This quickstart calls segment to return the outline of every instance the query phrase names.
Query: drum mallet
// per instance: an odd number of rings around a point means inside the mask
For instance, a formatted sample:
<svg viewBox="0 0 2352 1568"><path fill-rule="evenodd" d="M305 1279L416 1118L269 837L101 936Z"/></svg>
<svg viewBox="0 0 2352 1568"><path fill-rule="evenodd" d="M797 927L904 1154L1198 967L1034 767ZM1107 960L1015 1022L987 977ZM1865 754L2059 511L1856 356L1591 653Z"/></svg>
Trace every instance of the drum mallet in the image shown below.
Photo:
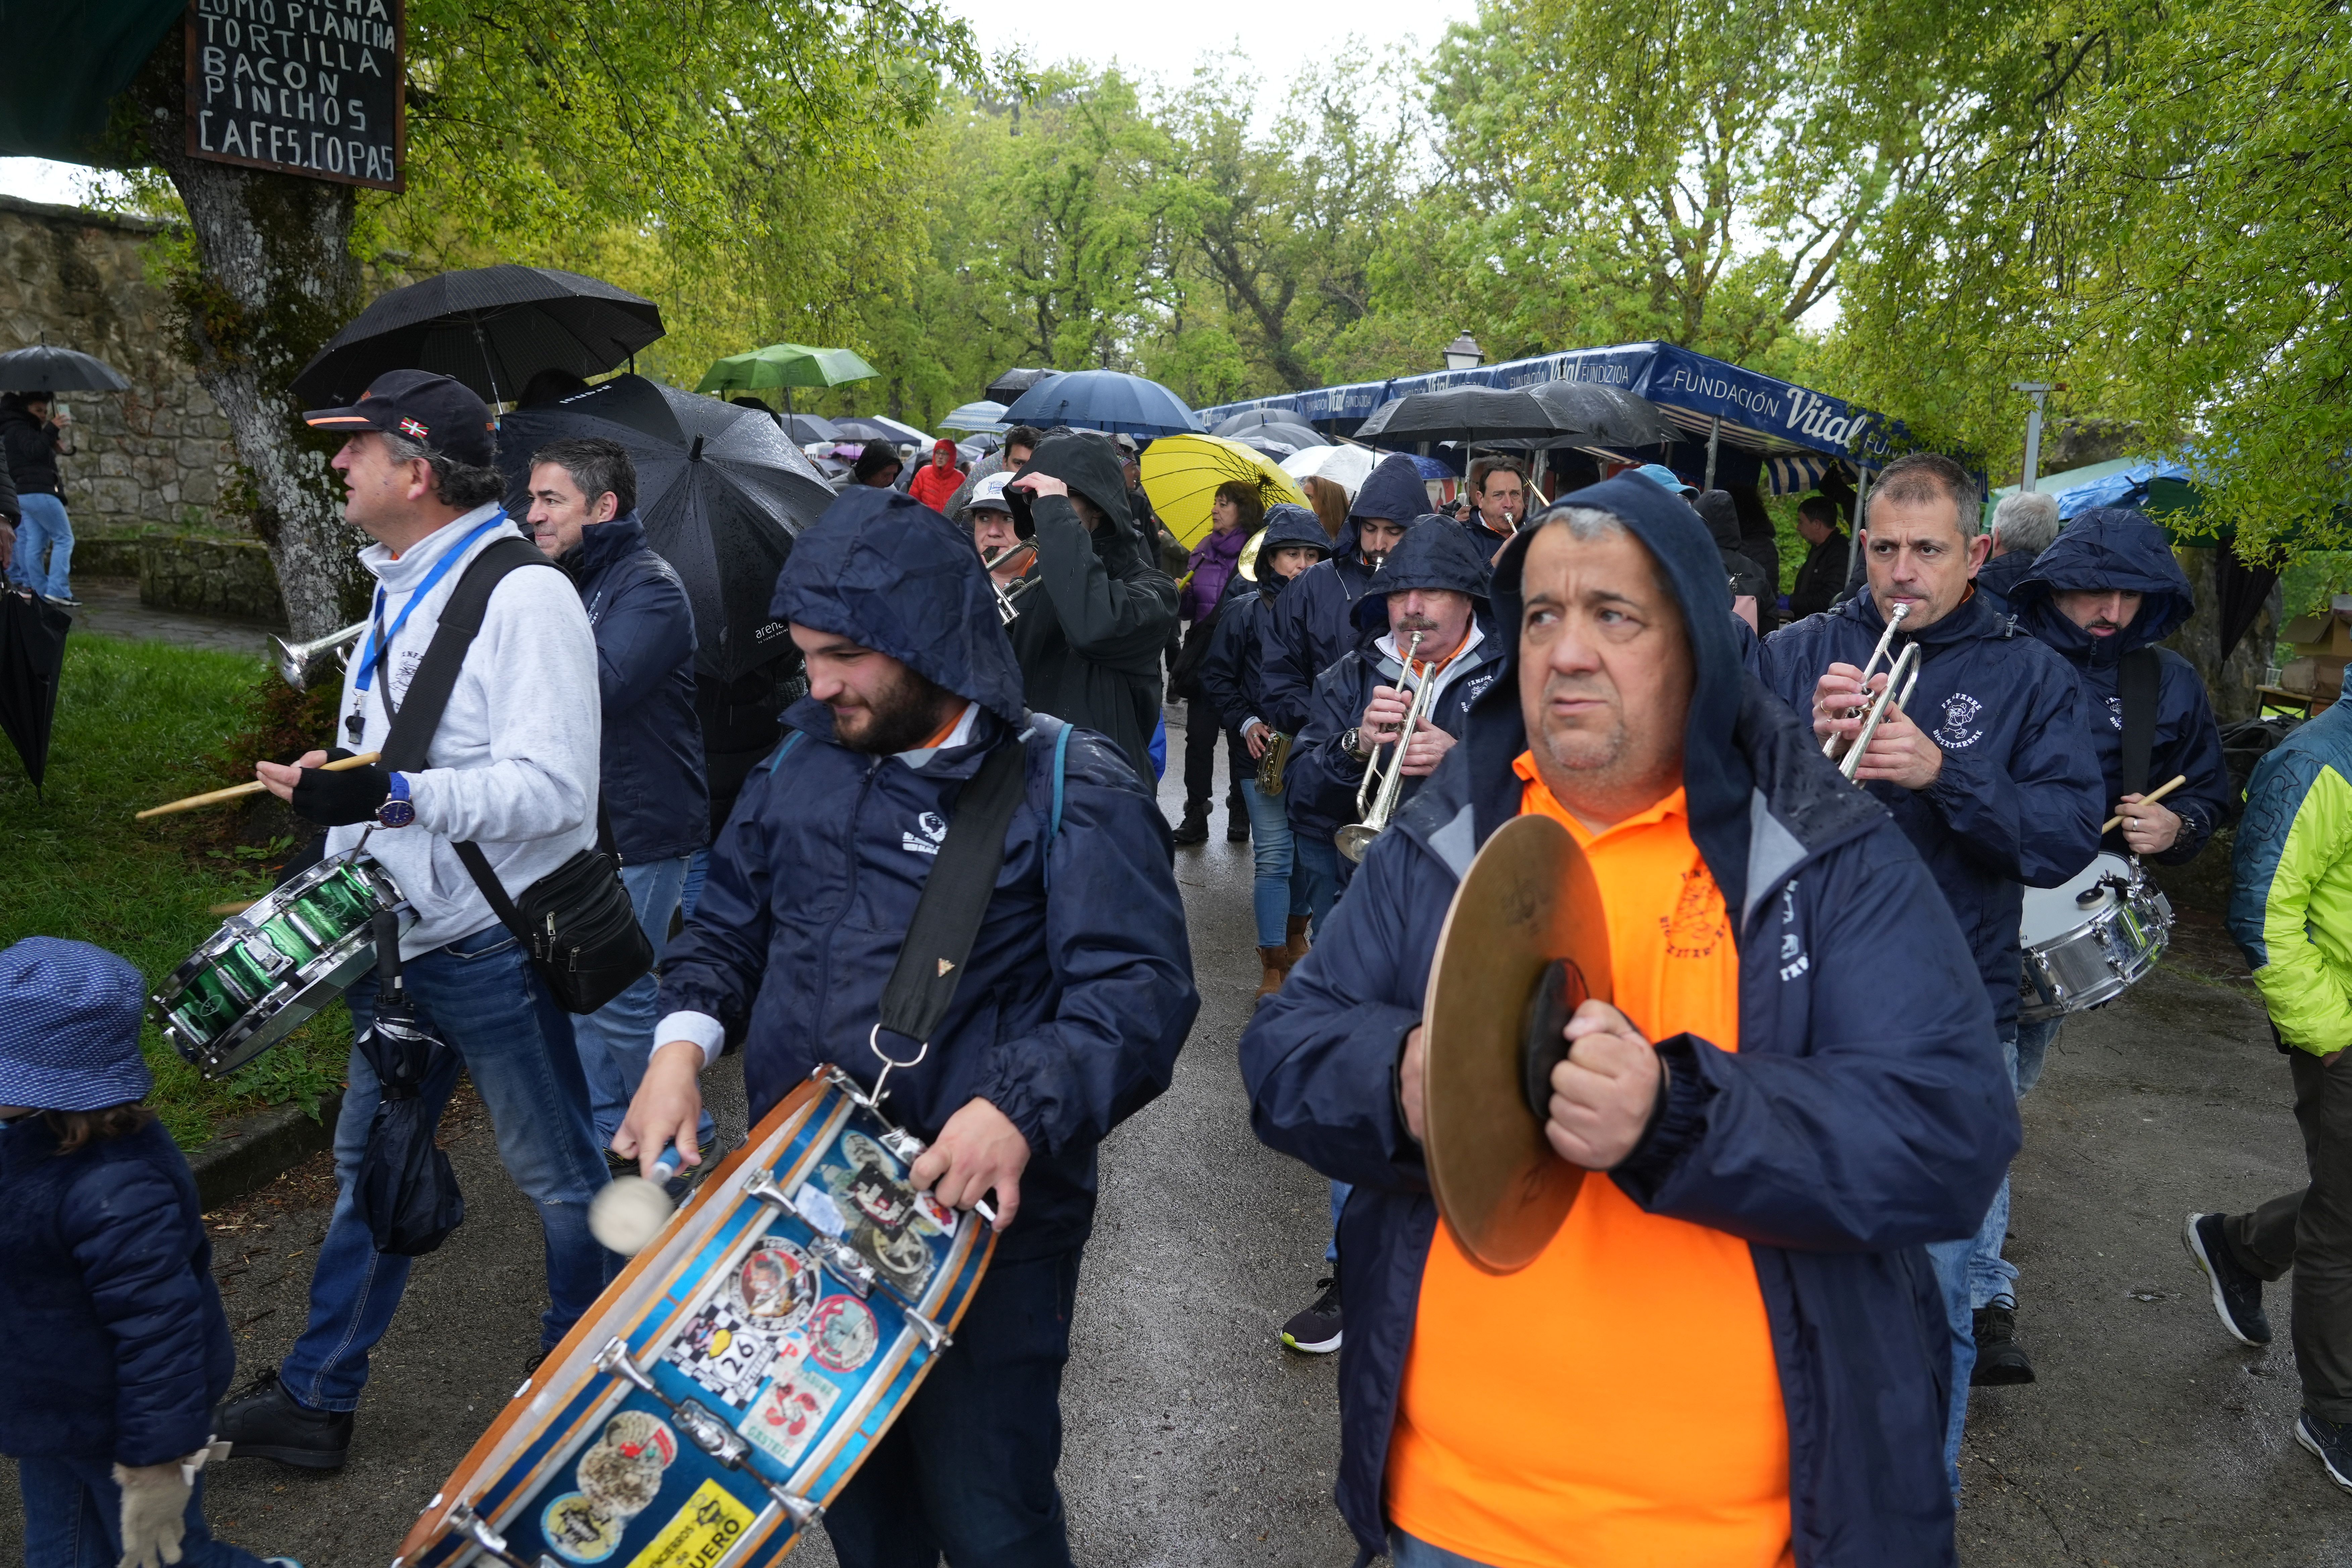
<svg viewBox="0 0 2352 1568"><path fill-rule="evenodd" d="M180 813L204 806L263 792L268 786L258 779L247 783L187 797L138 812L134 820L142 820L164 815ZM320 771L344 771L372 764L379 760L379 752L371 752L323 763Z"/></svg>
<svg viewBox="0 0 2352 1568"><path fill-rule="evenodd" d="M2153 791L2143 795L2139 803L2144 805L2156 803L2187 782L2185 774L2179 774ZM2107 820L2101 828L2101 836L2113 831L2125 820L2120 814Z"/></svg>
<svg viewBox="0 0 2352 1568"><path fill-rule="evenodd" d="M653 1176L616 1175L593 1198L587 1221L593 1237L610 1251L624 1257L633 1256L646 1247L667 1223L676 1207L665 1184L676 1174L681 1160L678 1151L674 1146L664 1151L653 1168Z"/></svg>

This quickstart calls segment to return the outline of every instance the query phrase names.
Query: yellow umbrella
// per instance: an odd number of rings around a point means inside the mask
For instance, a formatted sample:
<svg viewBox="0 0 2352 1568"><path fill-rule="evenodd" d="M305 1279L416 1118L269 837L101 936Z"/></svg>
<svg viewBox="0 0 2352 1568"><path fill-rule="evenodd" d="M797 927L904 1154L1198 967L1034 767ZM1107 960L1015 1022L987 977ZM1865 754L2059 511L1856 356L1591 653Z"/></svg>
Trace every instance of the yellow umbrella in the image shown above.
<svg viewBox="0 0 2352 1568"><path fill-rule="evenodd" d="M1140 481L1148 499L1163 521L1189 550L1210 531L1212 502L1220 485L1236 481L1255 486L1264 507L1285 501L1305 506L1310 505L1296 481L1262 453L1231 439L1200 434L1181 434L1154 439L1140 456Z"/></svg>

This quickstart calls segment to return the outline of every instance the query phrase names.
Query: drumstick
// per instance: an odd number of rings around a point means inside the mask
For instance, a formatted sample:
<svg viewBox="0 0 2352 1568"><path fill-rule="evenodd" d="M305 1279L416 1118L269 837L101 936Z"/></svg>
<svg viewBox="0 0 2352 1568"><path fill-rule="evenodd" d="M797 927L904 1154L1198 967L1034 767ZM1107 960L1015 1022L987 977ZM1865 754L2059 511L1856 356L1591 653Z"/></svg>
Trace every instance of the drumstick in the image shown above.
<svg viewBox="0 0 2352 1568"><path fill-rule="evenodd" d="M226 901L208 906L207 914L217 917L241 914L260 900L257 899Z"/></svg>
<svg viewBox="0 0 2352 1568"><path fill-rule="evenodd" d="M2159 800L2187 782L2185 774L2179 774L2155 790L2142 796L2139 804L2152 804ZM2101 830L2102 836L2115 829L2125 820L2120 814L2106 821Z"/></svg>
<svg viewBox="0 0 2352 1568"><path fill-rule="evenodd" d="M178 813L259 793L268 787L263 782L257 780L247 783L187 797L139 812L134 819L142 820L163 815ZM344 771L368 765L379 760L379 752L371 752L323 763L321 771Z"/></svg>

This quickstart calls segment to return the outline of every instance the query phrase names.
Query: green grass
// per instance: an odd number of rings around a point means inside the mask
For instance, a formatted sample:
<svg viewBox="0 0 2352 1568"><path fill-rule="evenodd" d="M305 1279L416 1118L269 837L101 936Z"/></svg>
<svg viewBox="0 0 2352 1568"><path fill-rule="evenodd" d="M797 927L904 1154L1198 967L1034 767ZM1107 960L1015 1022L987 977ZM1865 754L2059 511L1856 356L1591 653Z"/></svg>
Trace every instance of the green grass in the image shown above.
<svg viewBox="0 0 2352 1568"><path fill-rule="evenodd" d="M42 797L38 797L10 747L0 745L0 946L36 933L86 941L111 950L139 967L152 989L219 926L208 905L259 895L273 880L263 863L282 845L238 843L236 807L215 808L138 824L132 815L142 807L240 780L224 755L253 729L265 668L258 659L150 642L128 642L76 632L68 639L55 731ZM150 1100L183 1147L201 1146L221 1118L291 1100L310 1107L341 1082L349 1042L348 1015L336 1006L225 1082L206 1083L163 1042L151 1019L142 1029L142 1047L156 1080Z"/></svg>

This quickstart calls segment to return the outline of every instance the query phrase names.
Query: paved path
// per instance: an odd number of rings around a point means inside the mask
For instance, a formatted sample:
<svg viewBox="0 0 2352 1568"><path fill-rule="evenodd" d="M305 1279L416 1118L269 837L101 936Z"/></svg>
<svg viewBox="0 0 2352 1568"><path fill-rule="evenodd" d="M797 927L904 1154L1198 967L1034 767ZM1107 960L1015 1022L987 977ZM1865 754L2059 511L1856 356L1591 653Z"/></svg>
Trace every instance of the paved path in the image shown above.
<svg viewBox="0 0 2352 1568"><path fill-rule="evenodd" d="M2224 977L2231 963L2209 931L2185 931L2173 963L2119 1005L2071 1025L2026 1110L2028 1147L2018 1165L2014 1255L2023 1267L2023 1329L2042 1382L1977 1395L1964 1469L1969 1494L1959 1529L1965 1566L2341 1563L2352 1558L2352 1507L2286 1434L2296 1402L2284 1288L2272 1293L2279 1345L2250 1353L2222 1336L2176 1235L2188 1208L2252 1205L2297 1180L2285 1070L2243 989ZM1093 1568L1238 1564L1344 1568L1353 1551L1328 1501L1337 1441L1333 1362L1287 1355L1272 1337L1278 1321L1311 1296L1326 1221L1323 1183L1252 1140L1233 1052L1256 977L1248 921L1248 847L1224 844L1222 809L1211 844L1179 858L1205 1005L1170 1093L1126 1125L1104 1149L1103 1209L1081 1284L1063 1474L1077 1561ZM213 1516L227 1537L322 1568L383 1563L415 1513L520 1378L544 1289L530 1214L499 1171L488 1131L475 1111L454 1121L450 1146L469 1198L467 1225L423 1265L377 1362L350 1468L321 1479L257 1461L226 1466L214 1490ZM297 1331L329 1185L316 1167L216 1220L217 1267L246 1369L271 1365ZM0 1470L0 1563L20 1554L13 1474ZM743 1124L740 1081L722 1067L716 1097L730 1135ZM819 1537L794 1562L832 1563ZM1498 1339L1496 1354L1528 1353L1528 1345Z"/></svg>
<svg viewBox="0 0 2352 1568"><path fill-rule="evenodd" d="M77 630L131 640L164 640L189 647L268 658L267 639L273 630L283 634L284 628L219 617L152 608L141 603L136 579L92 578L77 582L75 591L83 605L71 612Z"/></svg>

